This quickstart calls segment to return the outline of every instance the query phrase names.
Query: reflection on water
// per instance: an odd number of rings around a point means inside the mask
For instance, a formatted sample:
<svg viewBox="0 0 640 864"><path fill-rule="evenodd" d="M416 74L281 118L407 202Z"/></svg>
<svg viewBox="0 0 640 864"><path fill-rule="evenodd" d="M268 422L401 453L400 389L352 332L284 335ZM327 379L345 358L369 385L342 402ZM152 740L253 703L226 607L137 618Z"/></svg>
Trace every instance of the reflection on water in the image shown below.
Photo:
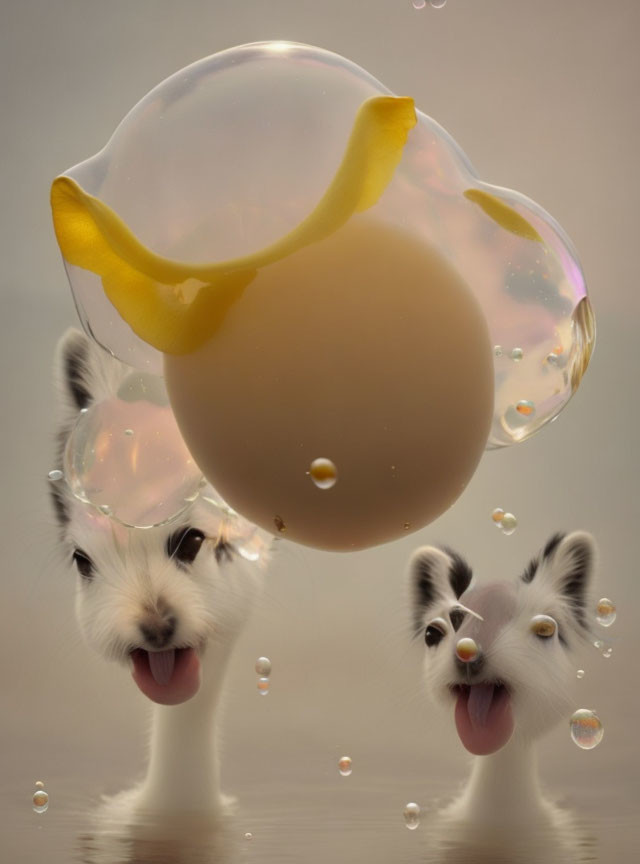
<svg viewBox="0 0 640 864"><path fill-rule="evenodd" d="M365 861L369 864L543 864L568 864L598 861L595 838L587 825L580 825L568 811L556 810L553 822L543 827L510 829L464 824L435 809L435 803L415 831L407 832L401 814L383 813L375 804L375 797L368 791L360 797L363 807L331 816L325 802L319 801L315 814L292 806L293 796L247 812L239 805L233 806L227 814L215 819L186 814L139 817L134 822L126 813L122 800L103 805L91 818L91 829L82 831L77 838L75 860L84 864L231 864L248 861L264 864L295 862L310 864L332 860L340 863Z"/></svg>

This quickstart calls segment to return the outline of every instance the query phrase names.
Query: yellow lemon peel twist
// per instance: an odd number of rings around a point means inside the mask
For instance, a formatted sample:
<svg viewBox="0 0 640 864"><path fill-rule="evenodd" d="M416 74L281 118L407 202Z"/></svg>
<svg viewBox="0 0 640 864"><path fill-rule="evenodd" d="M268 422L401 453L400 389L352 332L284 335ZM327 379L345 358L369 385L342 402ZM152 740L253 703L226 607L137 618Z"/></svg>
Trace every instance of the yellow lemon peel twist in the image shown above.
<svg viewBox="0 0 640 864"><path fill-rule="evenodd" d="M134 332L143 340L164 353L185 354L195 350L215 333L228 309L241 295L258 270L334 233L355 213L368 209L378 201L390 181L402 155L409 131L417 122L413 100L406 97L385 96L368 99L359 108L342 161L326 192L314 209L297 227L270 246L246 256L215 263L190 264L158 255L145 247L116 213L102 201L86 192L70 177L60 176L52 183L51 202L55 232L63 256L68 263L100 275L106 296ZM195 294L193 285L181 287L188 280L196 280Z"/></svg>
<svg viewBox="0 0 640 864"><path fill-rule="evenodd" d="M480 189L471 188L464 191L464 195L467 199L479 205L486 214L501 227L510 232L523 238L542 243L542 238L536 229L522 216L518 212L495 196Z"/></svg>

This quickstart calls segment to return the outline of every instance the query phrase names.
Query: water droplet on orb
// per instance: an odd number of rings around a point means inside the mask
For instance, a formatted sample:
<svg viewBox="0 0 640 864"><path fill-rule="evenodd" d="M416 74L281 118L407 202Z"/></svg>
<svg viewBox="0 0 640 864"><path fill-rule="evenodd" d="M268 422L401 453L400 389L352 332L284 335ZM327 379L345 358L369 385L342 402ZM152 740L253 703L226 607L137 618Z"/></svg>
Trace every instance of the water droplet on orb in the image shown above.
<svg viewBox="0 0 640 864"><path fill-rule="evenodd" d="M317 458L311 462L309 473L314 483L319 489L326 490L332 488L335 484L337 480L337 469L335 465L331 460L324 458Z"/></svg>

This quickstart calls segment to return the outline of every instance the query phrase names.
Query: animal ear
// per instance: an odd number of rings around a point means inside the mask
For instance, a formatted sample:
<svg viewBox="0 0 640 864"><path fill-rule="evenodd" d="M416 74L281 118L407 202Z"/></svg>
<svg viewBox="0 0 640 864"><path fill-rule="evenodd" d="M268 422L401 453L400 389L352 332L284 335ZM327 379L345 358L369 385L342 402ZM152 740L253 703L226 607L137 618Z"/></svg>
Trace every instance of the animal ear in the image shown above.
<svg viewBox="0 0 640 864"><path fill-rule="evenodd" d="M56 348L55 367L56 381L63 408L76 414L83 408L88 407L92 400L89 388L89 364L90 346L88 336L74 328L69 328L60 339Z"/></svg>
<svg viewBox="0 0 640 864"><path fill-rule="evenodd" d="M461 556L451 550L428 546L424 546L415 551L410 561L409 570L409 578L416 631L422 630L424 612L438 600L457 599L468 587L472 578L472 570Z"/></svg>
<svg viewBox="0 0 640 864"><path fill-rule="evenodd" d="M74 418L82 408L88 408L90 404L113 395L117 390L118 384L126 367L93 340L77 329L70 328L63 335L57 345L54 368L64 422Z"/></svg>
<svg viewBox="0 0 640 864"><path fill-rule="evenodd" d="M577 622L583 628L587 627L586 611L588 598L594 571L596 552L595 540L587 532L577 531L567 535L557 534L551 537L543 550L539 566L530 566L524 577L526 581L541 579L545 580L549 587L567 603Z"/></svg>

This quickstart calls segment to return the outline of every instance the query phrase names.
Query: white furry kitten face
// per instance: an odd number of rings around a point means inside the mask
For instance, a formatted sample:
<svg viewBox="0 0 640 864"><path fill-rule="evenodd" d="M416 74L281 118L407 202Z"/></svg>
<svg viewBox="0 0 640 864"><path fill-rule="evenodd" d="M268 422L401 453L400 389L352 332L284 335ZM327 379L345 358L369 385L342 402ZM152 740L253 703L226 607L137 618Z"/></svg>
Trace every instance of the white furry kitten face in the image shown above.
<svg viewBox="0 0 640 864"><path fill-rule="evenodd" d="M252 528L238 517L237 523L207 501L198 498L178 519L162 527L130 529L75 498L64 482L50 487L63 542L77 571L76 613L84 639L105 658L131 663L135 683L146 696L161 704L178 704L196 695L200 685L200 662L203 654L225 649L239 632L260 589L269 542L265 533L259 531L264 549L259 561L247 560L241 536L236 546L234 532ZM117 395L119 386L131 370L107 354L79 331L69 330L59 342L55 366L59 396L58 464L79 410Z"/></svg>
<svg viewBox="0 0 640 864"><path fill-rule="evenodd" d="M472 571L458 554L431 546L417 550L410 563L410 577L416 634L425 639L424 684L430 695L443 705L455 705L455 721L463 746L477 755L487 755L503 747L513 735L531 740L544 733L566 715L569 706L567 692L575 673L570 650L587 633L586 614L595 550L592 538L581 531L565 536L555 534L518 579L472 586Z"/></svg>
<svg viewBox="0 0 640 864"><path fill-rule="evenodd" d="M243 560L230 540L219 534L220 519L211 506L195 503L180 521L166 526L144 530L123 528L107 517L95 512L80 502L72 501L69 505L70 519L65 529L66 542L78 574L76 609L79 625L86 642L106 658L126 661L135 649L154 651L191 647L201 651L210 642L223 644L235 635L246 617L260 588L259 571L256 564Z"/></svg>

